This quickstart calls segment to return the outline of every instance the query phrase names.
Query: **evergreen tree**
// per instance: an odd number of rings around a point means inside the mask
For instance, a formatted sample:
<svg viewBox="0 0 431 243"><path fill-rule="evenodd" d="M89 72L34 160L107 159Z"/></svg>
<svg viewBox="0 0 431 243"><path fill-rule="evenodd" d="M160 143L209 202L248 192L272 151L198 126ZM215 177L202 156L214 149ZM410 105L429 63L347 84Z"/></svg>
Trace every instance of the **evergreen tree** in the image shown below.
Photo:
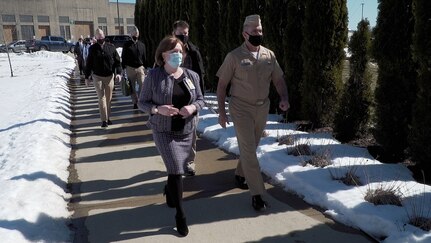
<svg viewBox="0 0 431 243"><path fill-rule="evenodd" d="M302 120L301 111L301 96L300 87L303 76L303 63L301 51L302 42L303 42L302 28L304 20L305 5L305 1L301 0L286 0L286 20L285 29L282 46L283 46L284 52L283 66L285 71L285 77L288 89L290 106L288 118L289 121Z"/></svg>
<svg viewBox="0 0 431 243"><path fill-rule="evenodd" d="M220 43L219 52L220 58L224 60L226 53L230 51L229 46L229 40L228 40L226 28L219 28L218 31L218 35ZM220 9L220 13L219 18L220 16L219 22L220 26L227 27L228 25L228 17L227 19L228 12L228 8L229 0L219 0Z"/></svg>
<svg viewBox="0 0 431 243"><path fill-rule="evenodd" d="M411 53L412 37L414 26L414 21L412 13L412 0L379 0L379 11L375 33L375 40L373 46L374 56L379 67L377 85L375 93L376 109L376 129L374 134L377 142L381 145L388 159L398 161L403 159L405 150L408 144L408 140L409 128L411 124L412 110L412 105L415 99L415 92L416 72Z"/></svg>
<svg viewBox="0 0 431 243"><path fill-rule="evenodd" d="M303 36L302 49L304 68L304 74L301 89L303 115L312 122L314 127L330 126L332 123L339 95L342 85L342 62L345 58L344 49L347 37L347 13L346 0L324 0L320 1L306 0L306 5L303 29Z"/></svg>
<svg viewBox="0 0 431 243"><path fill-rule="evenodd" d="M229 0L228 3L228 12L226 16L226 18L227 24L225 29L226 35L226 51L223 55L223 59L229 51L230 51L237 47L243 42L243 38L241 34L242 32L243 24L243 20L240 20L242 19L238 17L238 14L241 10L241 1L235 0Z"/></svg>
<svg viewBox="0 0 431 243"><path fill-rule="evenodd" d="M272 50L277 58L281 67L284 68L282 61L284 56L283 45L282 45L284 36L285 22L283 17L285 16L285 0L266 0L264 3L265 5L259 8L265 13L261 16L262 20L263 32L263 36L264 46ZM269 112L273 114L279 112L278 104L279 104L280 99L275 87L271 82L269 95L270 103L270 107Z"/></svg>
<svg viewBox="0 0 431 243"><path fill-rule="evenodd" d="M206 51L207 71L207 80L206 84L209 89L213 91L217 89L217 82L216 73L221 64L221 57L219 52L220 44L218 34L220 16L220 12L219 5L217 1L207 0L204 5L204 9L205 19L204 23L205 29L204 36L203 34L204 39Z"/></svg>
<svg viewBox="0 0 431 243"><path fill-rule="evenodd" d="M190 37L192 42L198 46L203 57L205 56L205 50L207 49L205 43L202 38L204 36L205 30L204 25L205 21L204 8L204 3L207 1L211 1L209 0L203 0L199 1L197 0L193 0L192 3L192 11L190 27L191 36Z"/></svg>
<svg viewBox="0 0 431 243"><path fill-rule="evenodd" d="M352 36L349 45L349 50L352 54L350 61L350 77L343 92L338 111L335 118L334 127L336 138L342 142L347 142L355 138L358 138L360 134L364 132L369 119L369 108L371 104L371 75L368 68L370 52L371 38L371 33L368 20L363 20L359 22L357 29Z"/></svg>
<svg viewBox="0 0 431 243"><path fill-rule="evenodd" d="M427 179L429 180L431 173L431 104L431 72L430 68L431 64L431 1L427 0L413 0L413 6L414 10L415 22L413 45L413 52L414 58L418 65L418 76L417 78L418 90L416 102L414 108L411 134L410 138L412 154L414 161L418 162L421 167L425 170Z"/></svg>

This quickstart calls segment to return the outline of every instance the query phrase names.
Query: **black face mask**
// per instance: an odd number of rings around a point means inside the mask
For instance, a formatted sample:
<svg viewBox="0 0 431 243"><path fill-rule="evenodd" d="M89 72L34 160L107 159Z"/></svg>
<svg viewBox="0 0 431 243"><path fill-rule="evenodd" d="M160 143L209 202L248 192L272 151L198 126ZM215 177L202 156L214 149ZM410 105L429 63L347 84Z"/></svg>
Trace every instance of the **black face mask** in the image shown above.
<svg viewBox="0 0 431 243"><path fill-rule="evenodd" d="M256 47L261 45L263 41L263 35L251 35L247 33L249 36L248 42L249 41L253 46L257 46Z"/></svg>
<svg viewBox="0 0 431 243"><path fill-rule="evenodd" d="M180 39L185 45L188 41L189 39L189 36L183 35L176 35L175 34L176 38Z"/></svg>
<svg viewBox="0 0 431 243"><path fill-rule="evenodd" d="M103 45L105 41L104 39L97 39L97 43L101 45Z"/></svg>
<svg viewBox="0 0 431 243"><path fill-rule="evenodd" d="M132 36L132 40L136 42L138 39L138 37L136 36Z"/></svg>

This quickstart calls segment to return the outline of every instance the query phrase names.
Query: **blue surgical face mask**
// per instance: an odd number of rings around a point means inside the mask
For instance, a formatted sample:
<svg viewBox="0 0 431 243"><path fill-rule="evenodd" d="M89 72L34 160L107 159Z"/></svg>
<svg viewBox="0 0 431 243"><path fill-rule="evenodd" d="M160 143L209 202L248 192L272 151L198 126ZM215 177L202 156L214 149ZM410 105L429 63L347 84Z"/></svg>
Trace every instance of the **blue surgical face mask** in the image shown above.
<svg viewBox="0 0 431 243"><path fill-rule="evenodd" d="M182 63L182 54L178 52L174 52L176 53L170 53L169 56L169 60L167 62L170 66L174 68L178 68Z"/></svg>

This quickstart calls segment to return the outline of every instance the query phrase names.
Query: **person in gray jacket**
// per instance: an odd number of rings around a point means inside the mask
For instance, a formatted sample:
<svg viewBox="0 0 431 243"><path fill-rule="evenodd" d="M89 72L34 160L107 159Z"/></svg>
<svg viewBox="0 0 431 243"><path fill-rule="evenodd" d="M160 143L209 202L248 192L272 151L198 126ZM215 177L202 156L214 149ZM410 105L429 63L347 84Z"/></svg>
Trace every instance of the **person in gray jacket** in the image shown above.
<svg viewBox="0 0 431 243"><path fill-rule="evenodd" d="M165 187L166 200L169 207L176 207L176 224L177 230L182 236L186 236L189 232L186 221L186 218L182 204L184 164L185 164L192 151L193 137L195 133L197 121L197 114L204 106L203 96L199 83L199 76L195 71L180 67L184 57L184 45L178 38L171 36L167 36L161 41L155 53L156 68L150 70L143 84L143 88L140 95L138 103L139 109L149 114L148 126L152 129L154 141L166 167L168 175L167 185Z"/></svg>

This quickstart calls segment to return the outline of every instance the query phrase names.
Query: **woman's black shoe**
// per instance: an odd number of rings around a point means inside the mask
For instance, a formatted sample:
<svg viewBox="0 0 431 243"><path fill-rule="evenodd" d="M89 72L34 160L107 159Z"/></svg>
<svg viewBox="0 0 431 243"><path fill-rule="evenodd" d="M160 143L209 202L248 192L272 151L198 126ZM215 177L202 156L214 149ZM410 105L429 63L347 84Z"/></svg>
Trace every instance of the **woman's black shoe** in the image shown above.
<svg viewBox="0 0 431 243"><path fill-rule="evenodd" d="M175 217L176 221L176 227L179 234L183 236L187 236L189 232L188 227L186 223L186 218L184 217Z"/></svg>
<svg viewBox="0 0 431 243"><path fill-rule="evenodd" d="M237 187L241 189L245 190L249 189L249 188L246 181L244 177L237 175L235 175L235 183L236 187Z"/></svg>
<svg viewBox="0 0 431 243"><path fill-rule="evenodd" d="M103 121L101 125L102 128L108 127L108 125L106 121Z"/></svg>
<svg viewBox="0 0 431 243"><path fill-rule="evenodd" d="M113 124L111 120L108 119L107 123L108 125L112 125Z"/></svg>
<svg viewBox="0 0 431 243"><path fill-rule="evenodd" d="M261 211L266 210L267 206L267 203L262 199L260 195L254 195L256 196L252 196L252 204L253 208L257 211Z"/></svg>
<svg viewBox="0 0 431 243"><path fill-rule="evenodd" d="M173 208L175 208L175 204L170 194L169 193L167 185L165 185L163 195L166 196L166 202L168 206L168 207Z"/></svg>

